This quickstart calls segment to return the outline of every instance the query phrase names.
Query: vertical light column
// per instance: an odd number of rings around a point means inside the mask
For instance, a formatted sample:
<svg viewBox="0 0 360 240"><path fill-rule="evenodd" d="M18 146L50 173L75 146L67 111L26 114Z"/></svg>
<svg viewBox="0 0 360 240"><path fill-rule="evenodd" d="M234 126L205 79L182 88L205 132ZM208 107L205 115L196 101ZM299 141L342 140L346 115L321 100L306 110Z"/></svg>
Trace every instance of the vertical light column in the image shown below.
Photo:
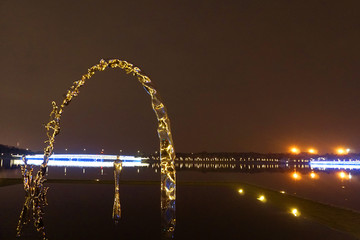
<svg viewBox="0 0 360 240"><path fill-rule="evenodd" d="M114 174L115 190L114 197L113 210L112 217L114 220L114 221L116 225L119 221L121 217L121 213L120 194L120 174L122 170L122 163L118 157L114 162Z"/></svg>

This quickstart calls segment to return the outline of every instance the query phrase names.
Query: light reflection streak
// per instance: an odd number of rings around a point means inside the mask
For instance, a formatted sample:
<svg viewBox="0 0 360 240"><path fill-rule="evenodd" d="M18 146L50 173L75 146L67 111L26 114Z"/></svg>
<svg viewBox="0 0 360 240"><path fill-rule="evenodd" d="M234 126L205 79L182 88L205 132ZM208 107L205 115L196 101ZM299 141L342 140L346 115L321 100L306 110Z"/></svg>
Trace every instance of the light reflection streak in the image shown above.
<svg viewBox="0 0 360 240"><path fill-rule="evenodd" d="M342 171L338 173L339 178L343 180L344 179L351 179L352 177L351 173L347 174L348 173Z"/></svg>
<svg viewBox="0 0 360 240"><path fill-rule="evenodd" d="M299 173L295 172L292 174L292 179L293 177L296 181L297 180L301 179L301 177Z"/></svg>
<svg viewBox="0 0 360 240"><path fill-rule="evenodd" d="M119 224L118 223L121 217L121 213L120 194L120 174L122 170L122 164L119 158L116 160L115 160L113 164L114 168L114 180L115 190L114 197L113 210L112 217L114 220L115 224Z"/></svg>
<svg viewBox="0 0 360 240"><path fill-rule="evenodd" d="M318 179L319 177L315 172L311 172L310 174L310 178L314 179Z"/></svg>

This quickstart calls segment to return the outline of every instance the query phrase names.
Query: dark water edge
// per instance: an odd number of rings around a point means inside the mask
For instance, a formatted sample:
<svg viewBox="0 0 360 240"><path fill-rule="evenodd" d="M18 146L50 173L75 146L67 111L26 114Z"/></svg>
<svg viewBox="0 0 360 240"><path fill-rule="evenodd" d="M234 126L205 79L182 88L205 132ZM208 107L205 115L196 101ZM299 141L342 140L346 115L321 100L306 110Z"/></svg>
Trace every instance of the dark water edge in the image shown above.
<svg viewBox="0 0 360 240"><path fill-rule="evenodd" d="M177 203L175 239L323 239L355 239L359 234L359 213L318 203L275 191L243 183L234 183L214 182L210 183L188 182L179 182L177 192ZM160 184L156 181L147 182L135 181L122 182L120 190L121 194L122 218L118 226L114 225L111 216L113 197L113 186L110 180L97 182L89 180L60 180L52 179L47 184L50 188L48 196L49 205L45 209L45 223L49 239L160 239ZM24 198L23 185L16 185L0 187L0 239L40 239L33 229L32 223L26 227L22 238L15 238L15 229ZM303 214L299 217L295 217L288 213L291 206L296 206ZM268 199L266 203L260 202L256 198L260 193L265 195ZM237 192L240 187L246 192L243 196ZM333 230L335 228L343 231Z"/></svg>

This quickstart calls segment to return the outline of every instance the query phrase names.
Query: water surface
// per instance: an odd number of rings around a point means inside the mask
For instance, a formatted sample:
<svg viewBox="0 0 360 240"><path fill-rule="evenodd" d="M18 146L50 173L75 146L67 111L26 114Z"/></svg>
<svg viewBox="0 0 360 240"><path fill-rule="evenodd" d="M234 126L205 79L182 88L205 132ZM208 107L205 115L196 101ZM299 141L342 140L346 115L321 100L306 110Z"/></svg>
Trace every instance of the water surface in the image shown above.
<svg viewBox="0 0 360 240"><path fill-rule="evenodd" d="M176 225L174 239L357 239L353 234L333 229L330 224L322 222L310 215L303 214L296 218L290 211L291 207L292 196L308 199L338 207L356 211L360 211L358 204L360 197L358 172L351 171L351 179L338 177L340 170L330 171L315 171L317 178L310 177L311 169L305 166L295 169L300 178L293 179L294 168L264 166L259 168L257 166L248 168L238 164L230 164L213 167L203 164L188 166L178 164L177 178ZM78 168L50 167L48 171L49 187L48 200L49 204L45 209L44 221L49 239L161 239L160 186L160 171L157 164L151 164L147 167L123 168L121 175L120 197L122 210L122 218L116 226L111 217L114 192L112 168ZM21 184L0 187L0 239L15 239L15 229L24 199L24 192ZM0 179L17 178L21 177L19 169L1 169ZM19 239L40 239L31 223L24 228L24 235ZM265 192L267 201L263 203L256 198ZM263 188L273 190L272 192L262 191ZM244 189L244 194L239 194L239 189ZM284 196L279 191L285 191Z"/></svg>

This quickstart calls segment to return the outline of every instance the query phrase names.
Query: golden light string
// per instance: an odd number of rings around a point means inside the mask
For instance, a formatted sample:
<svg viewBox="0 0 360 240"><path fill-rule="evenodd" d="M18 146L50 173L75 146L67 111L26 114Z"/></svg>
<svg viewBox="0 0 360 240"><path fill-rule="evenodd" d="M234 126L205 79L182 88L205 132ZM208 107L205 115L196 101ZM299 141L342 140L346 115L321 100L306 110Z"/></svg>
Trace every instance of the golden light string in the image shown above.
<svg viewBox="0 0 360 240"><path fill-rule="evenodd" d="M32 168L28 166L26 158L23 158L24 164L22 167L22 172L24 183L24 189L26 193L26 198L24 208L25 210L25 204L35 204L34 199L39 199L46 198L46 194L47 188L43 187L44 178L49 159L53 152L54 148L55 138L60 132L60 120L65 107L71 102L74 97L78 96L80 88L97 72L101 72L108 68L119 68L123 70L128 74L135 76L145 89L151 98L151 104L158 121L158 126L157 130L160 142L161 187L161 207L162 211L171 211L172 216L172 220L167 223L163 230L165 231L172 232L175 226L175 215L176 183L176 173L174 164L175 154L168 115L165 106L162 102L161 98L154 86L149 77L142 73L140 69L132 64L118 59L111 59L106 61L102 59L99 63L89 68L87 73L83 75L80 80L75 81L66 94L60 106L53 101L52 104L52 109L49 122L45 126L48 139L44 142L48 145L44 149L44 158L39 170L34 178L32 175ZM18 235L20 234L22 225L26 223L23 211L19 218ZM42 214L39 214L38 219L33 218L37 223ZM44 232L44 240L46 238Z"/></svg>

